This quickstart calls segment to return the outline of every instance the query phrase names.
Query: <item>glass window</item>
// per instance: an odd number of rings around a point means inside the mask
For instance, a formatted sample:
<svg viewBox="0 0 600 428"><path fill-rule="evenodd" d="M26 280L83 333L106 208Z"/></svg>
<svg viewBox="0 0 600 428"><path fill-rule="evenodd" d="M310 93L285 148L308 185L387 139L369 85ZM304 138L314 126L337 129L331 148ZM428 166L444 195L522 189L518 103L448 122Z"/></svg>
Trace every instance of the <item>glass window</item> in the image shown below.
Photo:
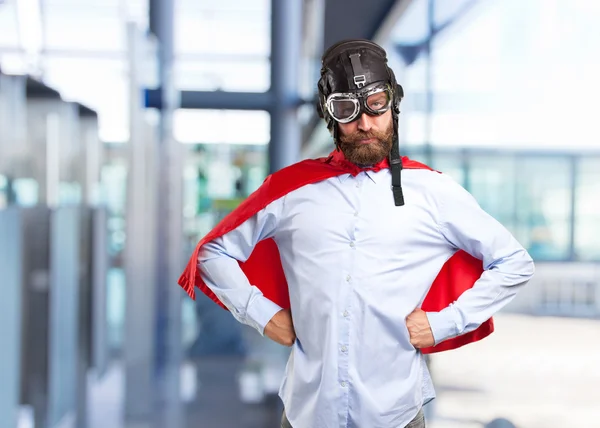
<svg viewBox="0 0 600 428"><path fill-rule="evenodd" d="M476 3L471 0L434 0L434 21L436 28L447 23L456 17L461 17Z"/></svg>
<svg viewBox="0 0 600 428"><path fill-rule="evenodd" d="M511 156L487 155L470 155L468 162L469 166L465 186L469 192L473 195L483 209L491 215L514 234L516 230L516 223L515 214L516 206L515 159Z"/></svg>
<svg viewBox="0 0 600 428"><path fill-rule="evenodd" d="M43 15L45 31L45 48L52 50L72 50L88 52L99 51L110 52L119 51L124 52L126 48L126 28L120 15L120 9L109 2L95 2L91 5L73 2L65 3L50 2L49 7L45 7Z"/></svg>
<svg viewBox="0 0 600 428"><path fill-rule="evenodd" d="M425 162L425 157L423 147L421 146L403 145L401 144L400 148L400 152L402 156L406 156L413 160L421 162Z"/></svg>
<svg viewBox="0 0 600 428"><path fill-rule="evenodd" d="M390 36L391 40L395 43L404 44L415 44L424 40L427 38L429 30L428 17L428 6L429 0L418 0L410 2L409 6L396 25Z"/></svg>
<svg viewBox="0 0 600 428"><path fill-rule="evenodd" d="M452 145L461 144L498 147L561 149L567 140L573 148L592 150L600 135L595 118L595 102L600 96L600 50L595 48L600 41L600 34L597 23L600 16L600 3L583 0L549 2L539 1L504 0L491 2L478 2L454 25L444 29L432 42L432 84L434 92L431 143L438 145ZM410 30L423 25L427 1L417 1L408 8L406 17L400 20L391 37L394 42L408 44L405 40L420 41L427 32ZM404 84L408 103L412 107L410 99L420 97L419 81L411 76L425 76L421 70L411 70L422 66L417 59L399 80ZM465 6L464 0L438 0L436 4L435 21L439 24ZM560 103L557 91L550 88L569 88L560 92ZM395 49L394 56L402 56L399 49ZM415 22L409 21L412 12Z"/></svg>
<svg viewBox="0 0 600 428"><path fill-rule="evenodd" d="M402 144L417 146L426 144L427 137L426 139L427 132L427 115L422 112L409 112L399 118L399 137Z"/></svg>
<svg viewBox="0 0 600 428"><path fill-rule="evenodd" d="M516 195L517 204L516 208L517 220L516 237L529 251L534 259L545 260L562 260L570 258L571 190L571 164L567 158L554 157L540 158L530 158L524 157L518 159L516 175L517 180Z"/></svg>
<svg viewBox="0 0 600 428"><path fill-rule="evenodd" d="M17 22L16 2L0 2L0 51L3 48L12 48L12 49L20 47L20 43L19 38Z"/></svg>
<svg viewBox="0 0 600 428"><path fill-rule="evenodd" d="M264 111L211 110L196 110L180 109L175 111L174 120L174 134L176 139L183 143L218 143L241 144L268 144L270 137L270 115Z"/></svg>
<svg viewBox="0 0 600 428"><path fill-rule="evenodd" d="M126 64L122 61L117 59L83 58L68 56L53 56L45 59L46 69L44 82L60 92L62 98L68 101L77 101L97 111L99 116L99 133L102 141L119 142L126 141L129 137L128 121L129 97L127 81Z"/></svg>
<svg viewBox="0 0 600 428"><path fill-rule="evenodd" d="M214 91L218 90L236 92L266 92L270 86L270 63L267 57L256 56L248 58L233 56L228 58L218 57L211 59L211 55L207 55L202 60L195 60L179 59L175 64L174 76L176 88L180 90L193 90Z"/></svg>
<svg viewBox="0 0 600 428"><path fill-rule="evenodd" d="M8 204L8 182L7 178L3 175L0 174L0 210L4 209Z"/></svg>
<svg viewBox="0 0 600 428"><path fill-rule="evenodd" d="M428 127L426 110L427 106L426 57L422 52L410 67L403 68L399 67L393 67L398 81L402 86L404 90L404 97L401 104L401 113L399 117L399 137L402 144L419 145L425 144L428 132L427 125Z"/></svg>
<svg viewBox="0 0 600 428"><path fill-rule="evenodd" d="M270 54L270 2L266 0L253 1L241 0L229 0L214 2L191 0L181 0L176 10L175 41L177 54L196 53L226 55L260 55L265 57Z"/></svg>
<svg viewBox="0 0 600 428"><path fill-rule="evenodd" d="M35 179L29 178L17 178L12 183L12 190L14 194L15 203L20 206L29 207L37 205L39 202L39 183Z"/></svg>
<svg viewBox="0 0 600 428"><path fill-rule="evenodd" d="M18 75L22 75L27 74L29 69L29 65L27 61L25 56L20 53L13 53L9 52L3 53L0 48L0 63L1 69L4 74Z"/></svg>
<svg viewBox="0 0 600 428"><path fill-rule="evenodd" d="M425 105L424 97L427 86L426 76L427 66L427 59L425 53L421 52L412 64L411 66L404 69L402 73L398 73L397 79L402 86L405 92L405 98L408 98L409 93L419 94L422 98L416 101L409 101L412 102L416 102L423 109Z"/></svg>
<svg viewBox="0 0 600 428"><path fill-rule="evenodd" d="M432 161L430 167L449 176L462 186L465 186L466 171L463 165L463 157L460 153L434 152L432 157ZM427 162L427 159L423 158L423 162Z"/></svg>
<svg viewBox="0 0 600 428"><path fill-rule="evenodd" d="M245 0L227 0L216 2L189 0L181 0L176 9L175 42L176 61L175 66L175 85L180 90L216 90L250 92L264 92L270 88L270 63L269 58L271 46L270 28L270 1L262 0L249 2Z"/></svg>
<svg viewBox="0 0 600 428"><path fill-rule="evenodd" d="M576 214L575 223L575 253L578 259L587 261L591 260L600 261L600 157L593 158L582 159L578 165L578 171L576 180L577 186L576 190L575 209Z"/></svg>
<svg viewBox="0 0 600 428"><path fill-rule="evenodd" d="M267 170L267 145L237 145L224 143L222 144L209 144L185 145L185 167L183 172L184 190L183 199L184 213L184 232L190 248L196 245L198 239L210 230L214 225L216 221L235 207L245 198L262 184L266 176Z"/></svg>
<svg viewBox="0 0 600 428"><path fill-rule="evenodd" d="M486 143L495 143L499 141L499 129L497 116L492 115L484 112L456 113L440 112L434 111L431 120L431 140L434 145L438 146L461 147L479 147L487 145ZM434 101L434 109L437 107Z"/></svg>
<svg viewBox="0 0 600 428"><path fill-rule="evenodd" d="M498 89L502 81L499 64L501 60L498 52L500 15L496 13L497 5L487 4L484 13L476 14L476 19L472 19L471 13L467 13L458 24L445 29L433 42L431 83L433 94L433 100L431 126L431 140L433 144L445 146L483 146L496 144L500 140L498 112L502 111L498 99ZM436 4L436 20L447 20L464 6L462 1L438 2Z"/></svg>

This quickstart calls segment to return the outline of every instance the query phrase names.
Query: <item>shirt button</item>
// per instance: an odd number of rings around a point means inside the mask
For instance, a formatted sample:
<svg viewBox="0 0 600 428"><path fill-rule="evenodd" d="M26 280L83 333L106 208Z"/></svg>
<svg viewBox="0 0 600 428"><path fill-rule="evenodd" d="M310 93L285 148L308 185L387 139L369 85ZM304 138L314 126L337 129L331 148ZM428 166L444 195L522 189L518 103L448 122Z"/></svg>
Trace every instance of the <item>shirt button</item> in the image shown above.
<svg viewBox="0 0 600 428"><path fill-rule="evenodd" d="M357 212L355 212L354 215L356 217L358 217L359 213Z"/></svg>
<svg viewBox="0 0 600 428"><path fill-rule="evenodd" d="M343 346L340 348L342 352L347 352L348 348L345 346Z"/></svg>
<svg viewBox="0 0 600 428"><path fill-rule="evenodd" d="M349 313L346 309L343 313L344 318L345 317L348 317L349 315Z"/></svg>
<svg viewBox="0 0 600 428"><path fill-rule="evenodd" d="M347 382L343 381L339 384L344 388L345 388L347 384L345 383Z"/></svg>
<svg viewBox="0 0 600 428"><path fill-rule="evenodd" d="M349 245L350 245L350 247L354 248L355 246L355 242L353 241L351 241Z"/></svg>
<svg viewBox="0 0 600 428"><path fill-rule="evenodd" d="M346 281L349 282L350 282L351 278L351 276L349 275L346 276Z"/></svg>
<svg viewBox="0 0 600 428"><path fill-rule="evenodd" d="M356 183L356 188L360 188L360 183Z"/></svg>

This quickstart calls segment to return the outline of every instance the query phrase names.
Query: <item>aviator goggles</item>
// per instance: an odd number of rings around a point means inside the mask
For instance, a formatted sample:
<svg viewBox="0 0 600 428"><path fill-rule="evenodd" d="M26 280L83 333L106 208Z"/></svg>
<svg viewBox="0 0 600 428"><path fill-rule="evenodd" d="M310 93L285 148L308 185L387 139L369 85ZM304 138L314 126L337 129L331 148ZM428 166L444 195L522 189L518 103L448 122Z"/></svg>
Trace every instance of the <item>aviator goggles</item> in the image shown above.
<svg viewBox="0 0 600 428"><path fill-rule="evenodd" d="M389 84L385 83L379 83L363 89L359 92L345 93L333 93L327 97L326 104L326 108L331 117L336 121L340 123L348 123L353 121L359 117L362 113L366 113L370 115L380 115L388 111L391 106L393 97L393 93Z"/></svg>

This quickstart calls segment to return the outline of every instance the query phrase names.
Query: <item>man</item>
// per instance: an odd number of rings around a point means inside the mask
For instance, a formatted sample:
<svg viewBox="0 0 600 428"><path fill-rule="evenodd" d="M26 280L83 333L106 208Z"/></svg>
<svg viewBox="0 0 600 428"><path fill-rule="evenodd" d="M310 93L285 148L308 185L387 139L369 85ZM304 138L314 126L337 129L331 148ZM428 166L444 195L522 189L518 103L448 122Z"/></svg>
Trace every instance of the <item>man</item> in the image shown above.
<svg viewBox="0 0 600 428"><path fill-rule="evenodd" d="M281 427L308 428L354 427L359 428L425 427L422 406L435 397L434 388L422 353L468 336L491 324L491 316L509 302L534 273L532 259L504 227L483 211L466 191L448 177L399 155L397 125L402 90L388 66L385 50L366 39L339 42L325 52L319 85L319 111L333 135L336 149L327 159L304 161L274 174L214 233L201 241L179 283L193 296L195 285L232 312L233 316L278 343L292 348L280 393L285 408ZM455 279L438 280L445 267L461 253L478 262L479 270L469 286L454 292L449 300L435 310L422 310L434 287L440 296L465 280L459 278L473 263L460 259ZM267 271L280 262L285 286L291 310L285 307L286 300L266 292ZM265 242L275 242L276 251L267 257L260 247ZM249 265L251 256L258 259L258 268L242 270L240 266ZM453 348L488 335L491 330L454 345Z"/></svg>

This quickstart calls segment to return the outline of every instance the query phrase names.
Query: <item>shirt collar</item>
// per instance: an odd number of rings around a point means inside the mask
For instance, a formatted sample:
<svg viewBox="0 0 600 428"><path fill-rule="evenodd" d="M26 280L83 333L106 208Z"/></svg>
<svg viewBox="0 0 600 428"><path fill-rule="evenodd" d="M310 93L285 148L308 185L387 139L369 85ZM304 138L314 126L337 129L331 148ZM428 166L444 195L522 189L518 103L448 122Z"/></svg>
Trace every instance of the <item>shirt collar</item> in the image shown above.
<svg viewBox="0 0 600 428"><path fill-rule="evenodd" d="M374 183L377 183L376 177L378 176L377 172L383 169L389 169L389 162L387 157L375 165L368 167L360 167L346 159L342 151L336 149L329 155L328 160L329 162L338 166L347 171L347 174L342 174L338 176L339 180L343 183L348 177L357 175L363 171Z"/></svg>
<svg viewBox="0 0 600 428"><path fill-rule="evenodd" d="M380 177L381 175L376 173L375 171L367 169L363 169L363 170L359 172L359 174L363 172L365 173L365 175L375 183L377 183L377 177ZM344 174L337 176L341 183L345 181L350 177L354 175L349 173L348 174Z"/></svg>

